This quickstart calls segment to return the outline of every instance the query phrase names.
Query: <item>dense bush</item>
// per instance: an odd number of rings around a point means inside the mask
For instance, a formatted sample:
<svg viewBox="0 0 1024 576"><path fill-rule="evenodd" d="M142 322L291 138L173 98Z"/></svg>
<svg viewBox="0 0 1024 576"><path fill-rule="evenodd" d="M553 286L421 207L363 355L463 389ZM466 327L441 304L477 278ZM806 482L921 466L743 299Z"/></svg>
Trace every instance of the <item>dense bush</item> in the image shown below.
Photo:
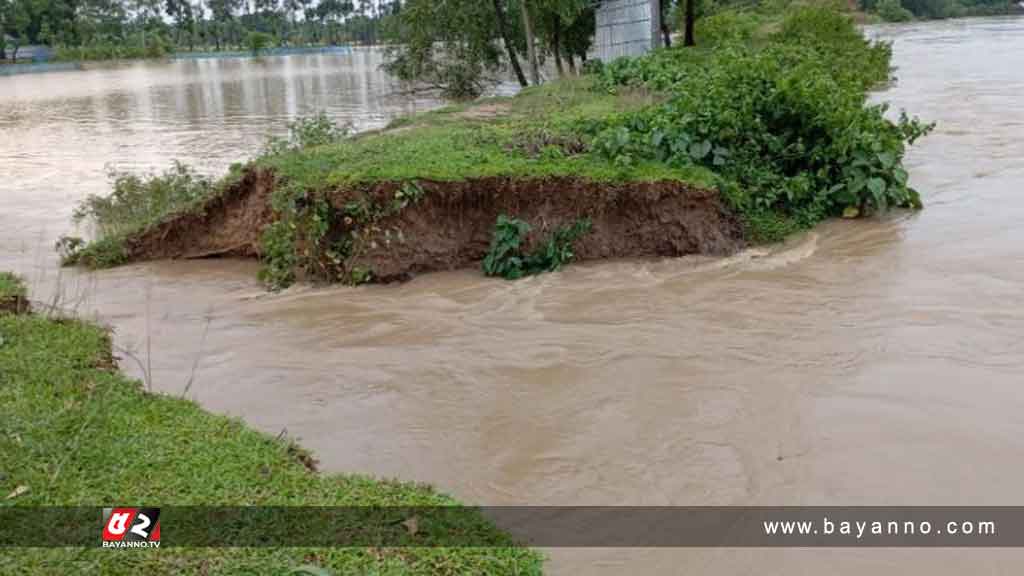
<svg viewBox="0 0 1024 576"><path fill-rule="evenodd" d="M874 10L881 18L887 22L905 22L913 19L913 15L910 11L903 7L899 0L878 0L875 5Z"/></svg>
<svg viewBox="0 0 1024 576"><path fill-rule="evenodd" d="M932 19L940 19L964 16L966 13L964 6L955 0L902 0L902 6L908 10L914 15L921 18Z"/></svg>
<svg viewBox="0 0 1024 576"><path fill-rule="evenodd" d="M796 9L781 24L778 32L765 47L734 43L715 51L703 64L667 73L652 72L650 67L671 66L678 60L663 54L643 59L647 64L630 64L627 69L641 72L650 78L679 77L671 87L673 97L668 103L604 123L594 137L594 148L621 164L648 157L679 165L695 163L707 166L722 175L722 188L738 210L747 216L756 237L773 240L793 227L777 225L780 218L805 227L831 215L868 213L894 206L919 207L918 194L907 185L907 172L900 166L906 145L928 131L929 127L904 116L894 123L885 117L886 107L866 105L867 89L888 79L889 45L868 43L846 17L831 10L811 7ZM628 77L615 79L623 84L636 81Z"/></svg>
<svg viewBox="0 0 1024 576"><path fill-rule="evenodd" d="M747 12L730 10L720 12L706 18L701 19L696 22L695 36L700 39L701 46L715 47L730 43L747 42L752 40L760 24L758 17L754 14Z"/></svg>

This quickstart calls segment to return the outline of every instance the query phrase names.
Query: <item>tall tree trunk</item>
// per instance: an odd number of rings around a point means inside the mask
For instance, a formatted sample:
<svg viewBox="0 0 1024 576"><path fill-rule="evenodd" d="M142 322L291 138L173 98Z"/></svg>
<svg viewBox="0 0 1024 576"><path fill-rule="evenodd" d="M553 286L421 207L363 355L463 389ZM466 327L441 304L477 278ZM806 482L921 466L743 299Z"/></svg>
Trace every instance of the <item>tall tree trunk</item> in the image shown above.
<svg viewBox="0 0 1024 576"><path fill-rule="evenodd" d="M531 79L534 85L538 85L541 83L539 63L536 51L534 34L533 32L532 21L530 17L527 0L521 0L520 5L524 29L526 37L528 57L531 71Z"/></svg>
<svg viewBox="0 0 1024 576"><path fill-rule="evenodd" d="M663 44L666 48L671 47L672 43L671 38L671 33L669 24L669 20L671 16L671 7L673 3L673 0L659 0L659 24L663 39Z"/></svg>
<svg viewBox="0 0 1024 576"><path fill-rule="evenodd" d="M695 0L685 0L685 21L684 46L696 46L694 35L695 7Z"/></svg>
<svg viewBox="0 0 1024 576"><path fill-rule="evenodd" d="M560 78L565 76L565 72L561 55L561 19L556 13L552 18L552 49L558 74Z"/></svg>
<svg viewBox="0 0 1024 576"><path fill-rule="evenodd" d="M504 10L501 4L502 0L493 0L494 7L496 15L496 20L499 34L506 47L511 66L515 74L518 81L522 87L527 87L529 84L521 67L515 49L508 36L506 25Z"/></svg>
<svg viewBox="0 0 1024 576"><path fill-rule="evenodd" d="M566 55L568 65L571 75L578 75L576 66L574 56L570 50Z"/></svg>

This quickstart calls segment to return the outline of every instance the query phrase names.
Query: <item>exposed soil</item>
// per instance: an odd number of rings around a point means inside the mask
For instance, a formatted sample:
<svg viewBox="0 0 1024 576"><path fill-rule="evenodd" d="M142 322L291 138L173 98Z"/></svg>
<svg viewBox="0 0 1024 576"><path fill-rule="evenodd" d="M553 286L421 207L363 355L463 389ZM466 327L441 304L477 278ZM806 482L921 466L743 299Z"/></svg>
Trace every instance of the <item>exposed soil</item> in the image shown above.
<svg viewBox="0 0 1024 576"><path fill-rule="evenodd" d="M226 188L223 193L209 200L202 209L177 215L130 239L127 248L131 260L148 260L174 258L199 258L221 256L255 257L259 255L259 247L262 230L272 219L270 196L275 184L275 178L271 172L260 170L247 170L242 179Z"/></svg>
<svg viewBox="0 0 1024 576"><path fill-rule="evenodd" d="M589 217L593 230L575 243L577 259L632 257L672 257L695 253L717 255L730 254L743 246L743 228L737 217L724 205L717 191L698 188L674 181L639 183L602 183L566 177L543 179L492 178L453 182L418 181L423 194L420 200L364 226L342 217L345 206L356 200L387 207L403 185L392 181L330 192L326 198L338 215L331 224L330 238L357 231L362 249L344 265L350 270L358 267L372 271L374 281L403 281L419 273L475 266L486 255L498 214L506 214L527 221L532 227L528 245L548 237L556 228ZM274 218L268 201L275 177L269 172L252 171L223 195L209 202L202 213L178 216L142 234L129 244L133 259L186 258L217 256L259 256L261 229Z"/></svg>
<svg viewBox="0 0 1024 576"><path fill-rule="evenodd" d="M8 296L6 297L0 297L0 313L23 314L30 312L31 308L29 301L25 298L21 296Z"/></svg>
<svg viewBox="0 0 1024 576"><path fill-rule="evenodd" d="M722 203L717 191L693 188L678 182L608 184L569 178L518 180L507 177L456 182L418 182L425 192L423 200L378 223L369 249L352 263L370 269L378 281L404 280L418 273L468 267L482 260L489 248L495 223L501 213L527 221L532 227L528 245L548 237L557 228L581 218L590 218L593 230L574 245L577 259L629 257L669 257L695 253L725 255L743 246L743 231L740 222ZM400 185L395 183L379 183L362 192L379 203L393 198ZM330 197L331 205L340 208L353 197L351 192L342 191ZM404 240L397 238L399 230Z"/></svg>

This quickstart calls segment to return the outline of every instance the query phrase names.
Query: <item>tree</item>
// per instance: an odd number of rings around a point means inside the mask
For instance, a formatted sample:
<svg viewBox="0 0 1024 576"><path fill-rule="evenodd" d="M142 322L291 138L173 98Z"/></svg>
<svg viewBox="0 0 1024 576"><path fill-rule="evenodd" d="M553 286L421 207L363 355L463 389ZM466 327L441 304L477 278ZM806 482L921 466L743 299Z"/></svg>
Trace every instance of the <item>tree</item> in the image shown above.
<svg viewBox="0 0 1024 576"><path fill-rule="evenodd" d="M511 65L519 83L523 88L529 85L519 62L515 48L511 40L508 32L504 7L502 5L502 0L493 0L496 22L499 34L505 46Z"/></svg>
<svg viewBox="0 0 1024 576"><path fill-rule="evenodd" d="M257 56L271 44L273 39L272 36L266 33L258 31L250 31L247 36L246 43L253 56Z"/></svg>
<svg viewBox="0 0 1024 576"><path fill-rule="evenodd" d="M234 19L234 14L241 6L242 0L208 0L208 5L211 11L212 19L212 29L217 50L220 50L224 37L228 31L230 22Z"/></svg>
<svg viewBox="0 0 1024 576"><path fill-rule="evenodd" d="M692 47L696 45L694 34L695 12L695 6L696 0L683 0L685 3L685 14L684 37L684 46Z"/></svg>
<svg viewBox="0 0 1024 576"><path fill-rule="evenodd" d="M541 82L539 61L536 51L536 44L532 20L528 3L529 0L520 0L521 15L525 36L526 46L531 73L531 79L534 85L539 85Z"/></svg>
<svg viewBox="0 0 1024 576"><path fill-rule="evenodd" d="M7 32L7 24L8 12L12 3L8 0L0 0L0 62L6 60Z"/></svg>
<svg viewBox="0 0 1024 576"><path fill-rule="evenodd" d="M474 97L480 94L488 80L487 73L499 71L502 62L500 49L496 46L497 26L493 3L476 0L448 0L444 2L433 0L407 0L399 15L404 42L388 49L386 69L400 79L416 82L424 86L441 89L447 96L458 98Z"/></svg>
<svg viewBox="0 0 1024 576"><path fill-rule="evenodd" d="M3 27L2 33L12 37L12 48L11 59L16 61L18 51L21 45L31 42L32 23L40 18L40 9L45 6L34 0L9 0L2 5L3 11L2 19ZM7 43L4 38L0 43Z"/></svg>
<svg viewBox="0 0 1024 576"><path fill-rule="evenodd" d="M675 0L660 0L660 27L663 38L663 43L665 47L672 47L670 22L673 5Z"/></svg>
<svg viewBox="0 0 1024 576"><path fill-rule="evenodd" d="M532 14L538 23L538 27L548 46L553 56L559 76L565 76L565 71L563 55L568 57L572 69L572 55L565 50L568 31L579 19L586 17L593 19L594 15L590 8L592 3L588 0L533 0L535 8Z"/></svg>
<svg viewBox="0 0 1024 576"><path fill-rule="evenodd" d="M179 45L182 43L182 35L187 33L190 34L189 46L191 51L192 45L191 30L194 18L193 6L186 0L165 0L165 12L175 23L176 32L177 36L176 41Z"/></svg>

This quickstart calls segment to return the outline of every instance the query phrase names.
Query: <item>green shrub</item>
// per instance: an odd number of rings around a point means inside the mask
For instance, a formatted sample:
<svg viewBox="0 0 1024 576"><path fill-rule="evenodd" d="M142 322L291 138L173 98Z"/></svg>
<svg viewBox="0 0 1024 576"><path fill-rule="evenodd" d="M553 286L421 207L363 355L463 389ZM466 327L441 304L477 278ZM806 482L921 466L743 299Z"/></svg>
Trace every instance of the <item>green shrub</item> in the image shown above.
<svg viewBox="0 0 1024 576"><path fill-rule="evenodd" d="M273 36L264 32L254 31L250 31L246 37L246 45L253 55L255 56L270 46L273 41Z"/></svg>
<svg viewBox="0 0 1024 576"><path fill-rule="evenodd" d="M868 43L845 15L814 6L790 11L767 47L733 44L715 51L702 66L686 66L685 80L672 84L673 98L665 104L606 122L594 135L594 148L616 162L655 159L675 165L697 163L720 173L727 197L746 218L755 238L775 238L793 225L809 226L825 217L841 215L850 209L861 215L895 206L920 207L919 196L907 184L907 173L901 165L906 146L931 128L904 116L894 123L885 117L886 107L866 105L867 89L888 78L890 46ZM657 80L661 74L650 74L651 66L671 66L675 60L662 54L645 58L646 63L618 65Z"/></svg>
<svg viewBox="0 0 1024 576"><path fill-rule="evenodd" d="M90 195L75 208L73 218L76 223L90 221L96 225L100 236L121 235L141 230L162 220L171 214L192 209L211 195L214 187L209 179L196 173L193 169L178 161L174 161L172 167L161 174L141 176L125 172L111 171L109 175L113 183L113 192L108 195Z"/></svg>
<svg viewBox="0 0 1024 576"><path fill-rule="evenodd" d="M902 0L902 6L912 13L915 16L927 19L939 19L959 17L966 14L965 7L955 0Z"/></svg>
<svg viewBox="0 0 1024 576"><path fill-rule="evenodd" d="M125 235L119 235L105 236L87 244L76 238L69 238L65 237L58 241L58 251L61 256L61 264L67 266L81 265L90 268L99 269L116 267L128 262L128 252L125 242Z"/></svg>
<svg viewBox="0 0 1024 576"><path fill-rule="evenodd" d="M28 311L30 307L27 298L27 289L24 280L19 276L7 271L0 271L0 314L8 312L16 314ZM0 339L0 345L2 345L2 339Z"/></svg>
<svg viewBox="0 0 1024 576"><path fill-rule="evenodd" d="M751 13L733 10L727 10L697 21L695 35L699 40L702 46L719 46L732 43L744 43L752 40L760 24L758 17Z"/></svg>
<svg viewBox="0 0 1024 576"><path fill-rule="evenodd" d="M509 280L545 272L556 271L574 258L573 246L576 240L591 231L591 222L586 219L578 220L570 224L557 228L548 239L532 252L524 254L524 245L531 228L528 223L502 214L498 217L489 251L482 263L483 272L488 276L499 276Z"/></svg>
<svg viewBox="0 0 1024 576"><path fill-rule="evenodd" d="M284 153L297 151L308 148L336 143L349 136L352 128L350 124L337 125L323 110L314 115L300 117L288 123L288 134L287 138L271 137L265 145L262 156L272 156Z"/></svg>
<svg viewBox="0 0 1024 576"><path fill-rule="evenodd" d="M77 225L87 221L96 227L96 240L87 244L81 239L74 237L62 237L55 246L64 265L83 265L96 268L107 268L125 263L128 259L128 251L125 245L125 238L162 221L174 214L197 209L217 191L212 182L183 163L175 161L171 168L160 174L143 176L117 171L110 172L114 190L108 195L90 195L75 208L72 218Z"/></svg>
<svg viewBox="0 0 1024 576"><path fill-rule="evenodd" d="M874 10L885 22L905 22L913 19L913 14L908 10L902 6L899 0L879 0L875 3Z"/></svg>

